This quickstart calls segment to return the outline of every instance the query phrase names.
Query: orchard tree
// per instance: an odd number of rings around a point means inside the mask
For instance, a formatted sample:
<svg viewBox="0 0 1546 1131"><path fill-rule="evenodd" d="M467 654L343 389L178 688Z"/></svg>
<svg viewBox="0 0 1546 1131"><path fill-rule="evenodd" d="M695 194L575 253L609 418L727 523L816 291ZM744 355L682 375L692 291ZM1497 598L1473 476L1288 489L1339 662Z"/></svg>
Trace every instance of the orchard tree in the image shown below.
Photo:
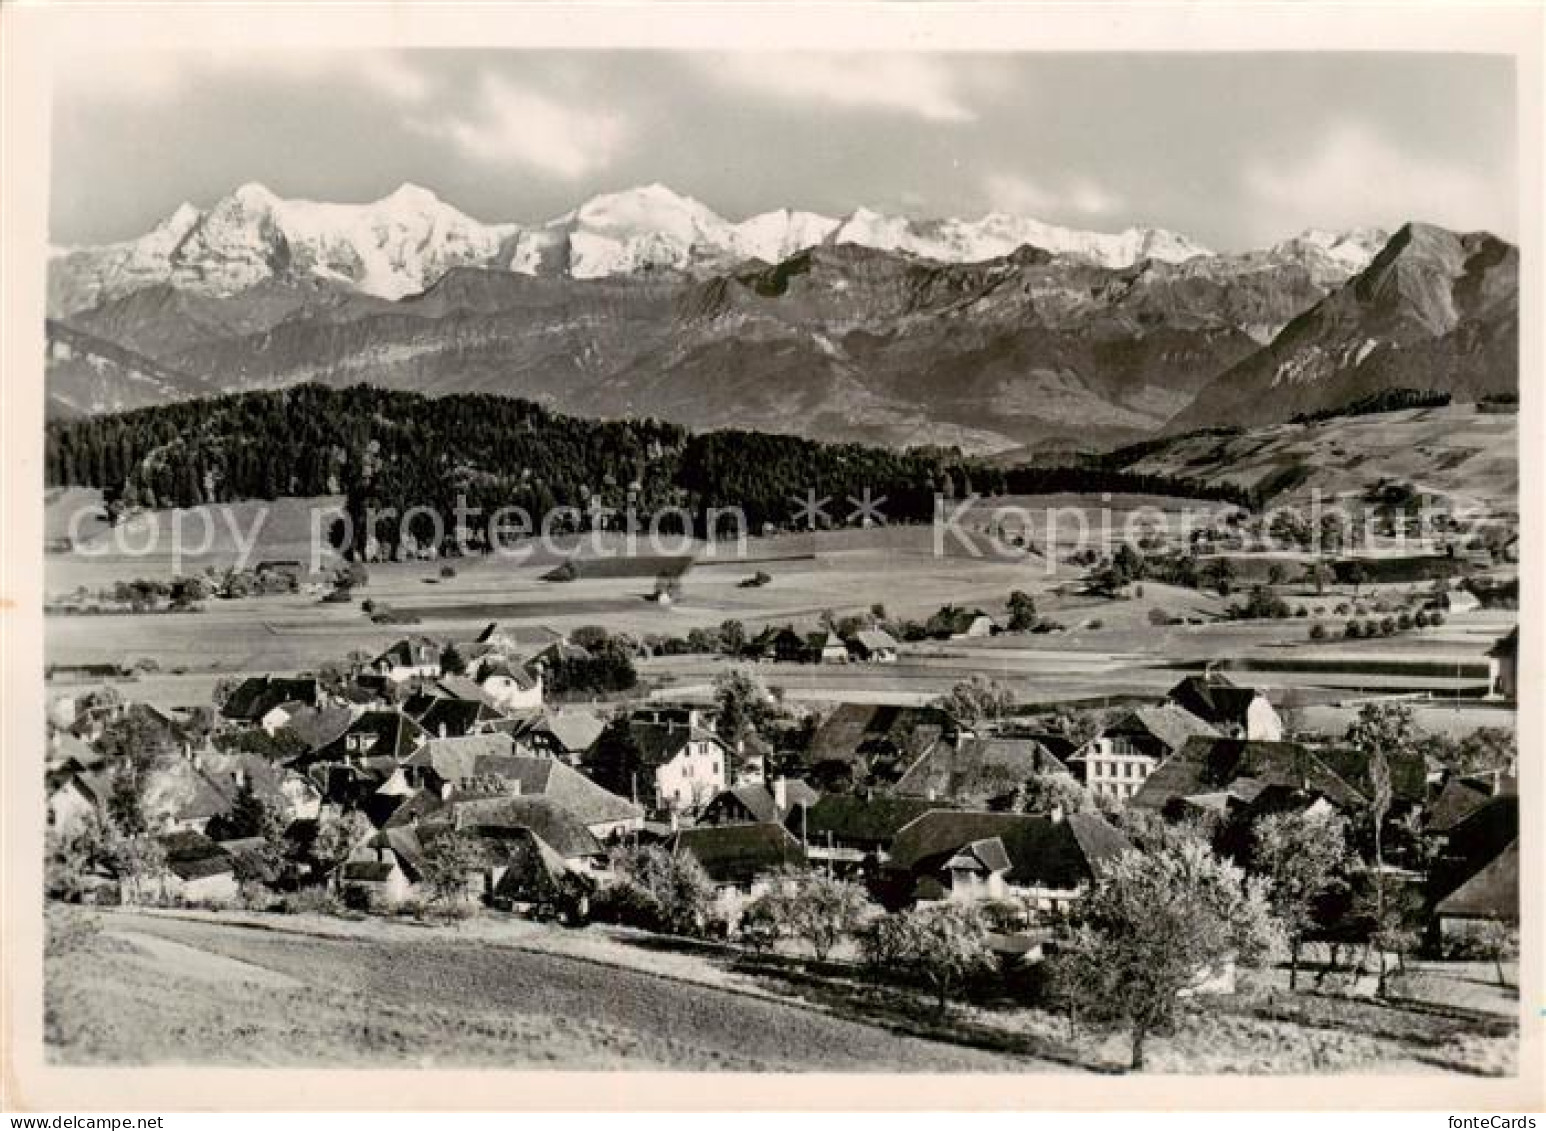
<svg viewBox="0 0 1546 1131"><path fill-rule="evenodd" d="M1053 980L1066 1004L1086 1020L1125 1028L1129 1035L1133 1070L1144 1068L1147 1037L1172 1023L1179 995L1197 984L1210 968L1229 961L1255 966L1267 960L1282 942L1282 930L1272 915L1263 881L1248 879L1238 867L1219 858L1200 841L1181 841L1146 855L1131 851L1114 861L1102 881L1076 908L1072 931L1052 960Z"/></svg>
<svg viewBox="0 0 1546 1131"><path fill-rule="evenodd" d="M990 969L993 964L986 924L979 909L969 904L947 902L917 907L904 912L878 917L861 935L861 946L868 964L882 974L893 976L900 971L916 977L934 992L937 1008L942 1014L947 1006L950 992L973 974Z"/></svg>
<svg viewBox="0 0 1546 1131"><path fill-rule="evenodd" d="M1037 619L1037 609L1034 599L1022 590L1014 590L1009 595L1007 605L1009 616L1008 627L1010 631L1023 632L1033 627Z"/></svg>
<svg viewBox="0 0 1546 1131"><path fill-rule="evenodd" d="M1287 936L1290 964L1290 989L1296 989L1298 961L1303 940L1315 924L1315 912L1322 899L1343 884L1342 873L1350 861L1345 819L1334 811L1306 811L1269 814L1255 822L1251 861L1253 870L1268 880L1270 903Z"/></svg>
<svg viewBox="0 0 1546 1131"><path fill-rule="evenodd" d="M714 697L717 711L715 724L718 735L733 747L751 735L757 733L777 720L781 714L779 703L757 674L745 668L736 668L716 676L714 683Z"/></svg>
<svg viewBox="0 0 1546 1131"><path fill-rule="evenodd" d="M433 901L445 904L448 909L454 908L465 900L474 883L473 876L485 863L485 854L478 843L452 829L448 829L423 841L423 873Z"/></svg>
<svg viewBox="0 0 1546 1131"><path fill-rule="evenodd" d="M982 675L973 675L967 680L958 683L936 704L953 717L975 728L984 721L1003 717L1013 709L1015 701L1012 691L1003 684Z"/></svg>
<svg viewBox="0 0 1546 1131"><path fill-rule="evenodd" d="M1049 814L1058 809L1065 815L1091 812L1096 809L1096 804L1089 790L1067 772L1054 771L1034 774L1024 782L1017 807L1022 812L1034 814Z"/></svg>

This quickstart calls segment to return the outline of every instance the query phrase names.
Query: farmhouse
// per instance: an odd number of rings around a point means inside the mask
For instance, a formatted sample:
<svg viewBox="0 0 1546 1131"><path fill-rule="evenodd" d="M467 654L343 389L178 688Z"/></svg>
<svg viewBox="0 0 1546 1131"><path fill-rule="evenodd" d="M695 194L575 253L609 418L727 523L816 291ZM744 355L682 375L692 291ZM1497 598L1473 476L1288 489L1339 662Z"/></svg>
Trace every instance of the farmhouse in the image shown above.
<svg viewBox="0 0 1546 1131"><path fill-rule="evenodd" d="M518 734L521 744L549 757L560 758L571 764L577 763L585 751L593 745L605 726L605 722L595 712L582 709L558 708L544 711Z"/></svg>
<svg viewBox="0 0 1546 1131"><path fill-rule="evenodd" d="M633 716L629 723L630 735L638 750L641 767L637 788L647 807L679 813L700 808L727 786L732 752L718 736L701 726L698 711L667 709Z"/></svg>
<svg viewBox="0 0 1546 1131"><path fill-rule="evenodd" d="M877 663L896 663L899 653L899 643L888 633L880 629L866 629L858 632L848 641L848 648L853 658L862 662Z"/></svg>
<svg viewBox="0 0 1546 1131"><path fill-rule="evenodd" d="M318 680L309 677L291 678L261 676L246 679L232 690L221 708L221 715L229 721L262 726L271 733L279 726L283 726L299 708L291 706L285 713L285 718L272 729L264 719L277 709L293 704L314 708L320 704L321 695Z"/></svg>
<svg viewBox="0 0 1546 1131"><path fill-rule="evenodd" d="M434 738L427 741L402 763L403 776L411 787L428 791L446 800L462 794L485 796L520 792L519 770L513 742L508 735L495 733L451 738Z"/></svg>
<svg viewBox="0 0 1546 1131"><path fill-rule="evenodd" d="M337 884L345 899L358 898L369 902L371 906L391 908L419 897L425 869L422 846L415 831L410 828L398 827L383 830L356 848L338 871Z"/></svg>
<svg viewBox="0 0 1546 1131"><path fill-rule="evenodd" d="M893 705L843 703L832 712L814 734L808 755L808 766L819 781L831 775L854 781L870 779L886 784L894 783L938 745L956 746L967 732L947 713L935 707L906 707Z"/></svg>
<svg viewBox="0 0 1546 1131"><path fill-rule="evenodd" d="M165 856L164 870L151 881L162 898L217 903L234 902L239 893L235 872L235 858L216 843L200 833L192 831L178 831L162 837L159 841Z"/></svg>
<svg viewBox="0 0 1546 1131"><path fill-rule="evenodd" d="M370 662L369 667L372 673L394 684L400 684L415 678L437 679L442 673L441 660L442 648L429 638L414 638L406 638L395 643Z"/></svg>
<svg viewBox="0 0 1546 1131"><path fill-rule="evenodd" d="M761 823L698 827L679 831L668 842L667 849L674 856L692 856L719 888L756 895L776 873L786 868L803 867L806 863L806 856L799 842L781 825L774 823Z"/></svg>
<svg viewBox="0 0 1546 1131"><path fill-rule="evenodd" d="M762 782L747 783L722 791L710 801L698 818L698 825L748 824L753 823L785 823L795 807L807 807L817 803L820 796L803 781L778 778L770 783Z"/></svg>
<svg viewBox="0 0 1546 1131"><path fill-rule="evenodd" d="M915 797L869 796L850 794L825 794L811 806L794 808L786 819L786 825L803 843L811 861L846 867L882 863L888 859L894 842L901 830L926 813L951 808L949 804Z"/></svg>
<svg viewBox="0 0 1546 1131"><path fill-rule="evenodd" d="M1025 898L1037 911L1065 912L1104 872L1107 865L1132 847L1124 836L1097 814L1078 814L1064 818L1005 813L938 810L923 814L897 833L885 870L891 895L903 902L977 901L1016 896Z"/></svg>
<svg viewBox="0 0 1546 1131"><path fill-rule="evenodd" d="M1517 700L1517 670L1518 628L1516 627L1499 639L1487 653L1491 663L1492 670L1490 685L1493 694L1502 699L1512 701Z"/></svg>
<svg viewBox="0 0 1546 1131"><path fill-rule="evenodd" d="M1176 753L1190 739L1197 736L1218 737L1220 733L1209 723L1174 703L1168 702L1160 705L1136 708L1105 727L1099 735L1081 747L1071 760L1072 765L1082 771L1085 785L1094 794L1122 801L1131 800L1159 764Z"/></svg>
<svg viewBox="0 0 1546 1131"><path fill-rule="evenodd" d="M506 715L541 709L543 703L544 690L541 664L529 669L497 655L478 662L475 666L475 681L483 696Z"/></svg>
<svg viewBox="0 0 1546 1131"><path fill-rule="evenodd" d="M828 631L812 633L807 639L805 658L810 663L846 663L849 658L848 648L841 638L835 633Z"/></svg>
<svg viewBox="0 0 1546 1131"><path fill-rule="evenodd" d="M1134 806L1172 814L1183 799L1240 790L1243 801L1255 801L1257 791L1267 785L1287 787L1309 798L1322 797L1339 810L1360 809L1367 803L1365 797L1315 754L1301 744L1199 736L1189 738L1181 750L1156 768L1129 801Z"/></svg>
<svg viewBox="0 0 1546 1131"><path fill-rule="evenodd" d="M67 837L87 826L89 822L107 811L107 804L112 788L112 779L106 772L73 772L48 795L46 817L48 827L60 836Z"/></svg>
<svg viewBox="0 0 1546 1131"><path fill-rule="evenodd" d="M1222 674L1210 668L1203 674L1185 678L1168 692L1167 699L1210 725L1221 735L1263 741L1279 741L1283 736L1282 721L1266 696L1257 689L1239 686Z"/></svg>
<svg viewBox="0 0 1546 1131"><path fill-rule="evenodd" d="M900 777L893 788L896 794L949 799L959 802L981 804L993 799L1006 798L1033 776L1046 773L1068 773L1067 767L1035 739L1012 737L966 736L957 743L936 743L927 750Z"/></svg>
<svg viewBox="0 0 1546 1131"><path fill-rule="evenodd" d="M599 840L604 842L641 829L644 815L639 807L602 787L564 763L550 758L517 754L511 762L505 764L503 771L516 788L512 792L521 798L542 797L557 805L585 826Z"/></svg>
<svg viewBox="0 0 1546 1131"><path fill-rule="evenodd" d="M1520 877L1519 866L1519 844L1516 838L1469 878L1437 903L1434 910L1438 933L1444 942L1453 942L1477 935L1490 923L1514 925L1519 922Z"/></svg>

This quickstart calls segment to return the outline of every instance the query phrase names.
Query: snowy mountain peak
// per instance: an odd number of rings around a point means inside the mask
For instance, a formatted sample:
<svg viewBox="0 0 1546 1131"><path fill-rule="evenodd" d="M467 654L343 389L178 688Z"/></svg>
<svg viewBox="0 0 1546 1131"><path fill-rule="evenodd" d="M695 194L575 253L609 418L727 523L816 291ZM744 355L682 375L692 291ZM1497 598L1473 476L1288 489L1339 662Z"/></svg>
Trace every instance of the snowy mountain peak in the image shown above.
<svg viewBox="0 0 1546 1131"><path fill-rule="evenodd" d="M260 182L248 182L203 211L187 202L151 231L139 238L105 246L55 250L55 310L68 311L160 281L213 294L234 292L279 275L308 274L392 300L425 289L451 267L471 265L526 274L594 278L662 270L697 274L721 271L750 260L774 263L821 244L848 244L950 263L978 262L1009 255L1025 246L1118 270L1149 260L1179 263L1215 254L1184 235L1161 228L1131 227L1117 234L1069 228L999 211L974 219L919 219L859 206L840 219L782 207L732 223L698 200L657 182L594 196L543 225L487 224L467 216L426 187L407 182L371 203L345 204L281 198ZM1261 254L1304 262L1316 279L1337 281L1366 266L1387 238L1375 228L1341 232L1309 230Z"/></svg>

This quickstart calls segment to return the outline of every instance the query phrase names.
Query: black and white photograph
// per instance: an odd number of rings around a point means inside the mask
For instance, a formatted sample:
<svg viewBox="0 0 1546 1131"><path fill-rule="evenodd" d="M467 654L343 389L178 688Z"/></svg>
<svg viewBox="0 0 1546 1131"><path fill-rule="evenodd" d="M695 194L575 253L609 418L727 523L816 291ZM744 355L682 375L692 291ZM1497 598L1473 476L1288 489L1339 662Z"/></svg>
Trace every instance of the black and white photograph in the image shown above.
<svg viewBox="0 0 1546 1131"><path fill-rule="evenodd" d="M936 1077L964 1102L996 1078L1036 1077L1018 1102L1056 1105L1057 1089L1183 1077L1405 1079L1540 1106L1540 739L1519 674L1527 490L1520 463L1539 383L1538 112L1539 46L1402 50L1395 8L1390 42L1183 49L1036 45L1034 6L977 12L972 50L917 35L692 42L523 39L521 19L492 7L485 42L325 37L96 42L51 56L39 164L6 167L43 213L25 276L7 230L9 328L7 442L6 562L31 561L38 591L6 587L8 698L5 811L36 813L11 899L37 920L38 1052L44 1069L387 1069L401 1088L435 1070L784 1076ZM1540 32L1538 6L1491 11ZM17 625L37 624L25 678Z"/></svg>

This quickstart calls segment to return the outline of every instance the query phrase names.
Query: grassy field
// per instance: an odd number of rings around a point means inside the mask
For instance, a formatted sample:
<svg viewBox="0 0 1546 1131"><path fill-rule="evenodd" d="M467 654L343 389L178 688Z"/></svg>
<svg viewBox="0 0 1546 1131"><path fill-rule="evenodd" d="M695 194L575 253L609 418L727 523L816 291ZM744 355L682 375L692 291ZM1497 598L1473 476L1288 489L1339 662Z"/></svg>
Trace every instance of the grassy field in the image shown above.
<svg viewBox="0 0 1546 1131"><path fill-rule="evenodd" d="M1130 471L1200 477L1211 483L1255 487L1287 469L1303 469L1306 478L1281 502L1307 498L1317 489L1325 496L1361 490L1380 479L1410 482L1450 496L1463 509L1499 514L1518 513L1518 416L1480 413L1472 403L1334 419L1307 425L1285 424L1231 436L1202 435L1182 437L1139 460Z"/></svg>
<svg viewBox="0 0 1546 1131"><path fill-rule="evenodd" d="M52 1059L65 1064L180 1064L540 1068L762 1071L1027 1071L1035 1062L926 1041L772 1000L703 985L683 986L634 969L460 938L452 928L403 928L344 938L308 937L212 922L191 922L143 915L98 913L99 932L79 939L70 952L49 957L46 970L46 1035Z"/></svg>
<svg viewBox="0 0 1546 1131"><path fill-rule="evenodd" d="M896 666L771 666L764 676L797 699L923 702L972 674L988 674L1009 683L1023 701L1036 703L1164 693L1183 673L1211 660L1242 671L1278 698L1293 691L1301 703L1331 705L1341 697L1380 692L1450 691L1477 685L1489 646L1514 621L1511 613L1453 615L1445 626L1376 640L1344 641L1336 604L1352 600L1345 587L1322 595L1289 593L1290 603L1321 611L1313 617L1245 624L1223 620L1230 598L1149 582L1129 599L1111 600L1079 593L1079 569L999 544L967 520L968 539L947 538L940 554L931 527L883 527L752 538L744 544L691 545L698 562L683 578L680 597L668 607L650 602L655 569L614 564L629 547L621 535L579 536L549 550L455 560L372 564L369 583L355 595L417 618L416 625L377 625L355 604L321 603L319 591L206 602L202 613L47 617L47 660L56 665L147 661L156 668L125 688L127 695L174 708L206 702L215 680L224 675L313 670L357 650L377 651L409 632L469 640L490 621L568 629L595 624L638 635L679 636L735 618L751 631L787 623L811 631L825 611L848 616L882 604L890 617L924 620L946 602L1002 615L1011 589L1031 593L1040 615L1066 627L1061 633L910 645ZM101 587L135 576L170 576L172 517L165 513L136 520L163 540L157 554L49 555L48 592ZM335 499L284 500L265 513L252 504L212 509L217 529L259 533L251 557L309 559L310 508L336 506ZM704 693L726 661L690 656L646 661L642 673L657 693ZM994 501L1050 514L1080 506L1126 514L1150 505L1175 512L1188 501L1145 497L1035 496ZM573 553L604 563L568 583L542 580L555 564ZM233 559L239 540L232 534L208 553ZM1365 588L1366 603L1398 594L1397 587ZM1307 630L1318 621L1334 639L1312 645ZM749 589L740 584L758 570L769 574L769 584ZM57 496L58 507L79 503L79 491Z"/></svg>
<svg viewBox="0 0 1546 1131"><path fill-rule="evenodd" d="M52 910L49 917L75 926L53 933L45 980L45 1032L50 1058L64 1064L384 1065L594 1069L988 1072L1112 1071L1126 1064L1124 1037L1068 1028L1066 1020L990 992L938 1014L919 991L871 983L838 964L814 972L798 959L749 960L732 949L684 944L615 927L574 931L491 914L454 928L378 920L194 913L194 920L142 913ZM1439 1006L1468 971L1432 969L1414 973L1401 986L1440 994L1407 1004L1283 992L1280 970L1251 975L1239 995L1184 1010L1175 1031L1151 1039L1151 1072L1469 1072L1495 1075L1517 1071L1517 1040L1509 998L1479 981L1466 992L1488 998L1459 1012Z"/></svg>

